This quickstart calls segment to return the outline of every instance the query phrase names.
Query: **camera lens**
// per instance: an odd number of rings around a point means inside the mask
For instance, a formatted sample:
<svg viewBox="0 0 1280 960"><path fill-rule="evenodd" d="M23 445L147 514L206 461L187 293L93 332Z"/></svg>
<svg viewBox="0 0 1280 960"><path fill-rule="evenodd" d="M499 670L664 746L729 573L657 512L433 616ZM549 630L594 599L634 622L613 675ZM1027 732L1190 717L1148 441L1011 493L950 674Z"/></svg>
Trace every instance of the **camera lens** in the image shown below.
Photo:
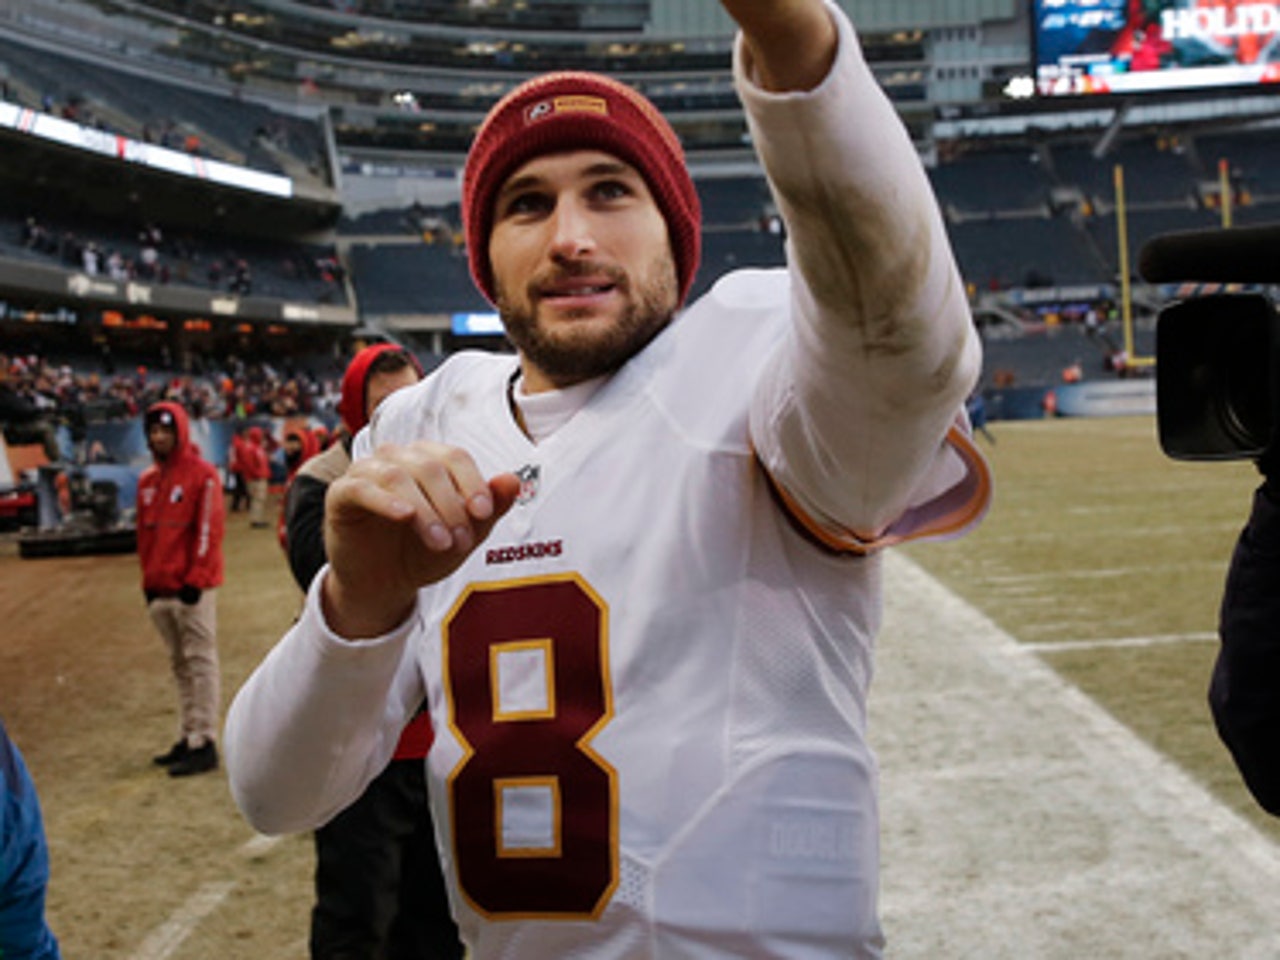
<svg viewBox="0 0 1280 960"><path fill-rule="evenodd" d="M1244 330L1223 338L1223 354L1216 364L1221 380L1214 394L1220 426L1228 437L1242 450L1262 449L1267 445L1271 432L1271 407L1266 344L1244 335Z"/></svg>

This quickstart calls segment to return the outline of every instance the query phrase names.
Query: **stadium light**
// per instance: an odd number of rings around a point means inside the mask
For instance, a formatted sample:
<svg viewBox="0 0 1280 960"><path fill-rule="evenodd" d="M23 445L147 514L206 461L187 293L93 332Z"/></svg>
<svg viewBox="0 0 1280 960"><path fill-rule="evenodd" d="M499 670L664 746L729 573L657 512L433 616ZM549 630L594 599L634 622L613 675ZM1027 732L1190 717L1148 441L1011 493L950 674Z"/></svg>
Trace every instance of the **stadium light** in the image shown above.
<svg viewBox="0 0 1280 960"><path fill-rule="evenodd" d="M1010 78L1003 89L1004 95L1012 99L1028 99L1035 95L1035 86L1033 78L1027 75L1018 75Z"/></svg>

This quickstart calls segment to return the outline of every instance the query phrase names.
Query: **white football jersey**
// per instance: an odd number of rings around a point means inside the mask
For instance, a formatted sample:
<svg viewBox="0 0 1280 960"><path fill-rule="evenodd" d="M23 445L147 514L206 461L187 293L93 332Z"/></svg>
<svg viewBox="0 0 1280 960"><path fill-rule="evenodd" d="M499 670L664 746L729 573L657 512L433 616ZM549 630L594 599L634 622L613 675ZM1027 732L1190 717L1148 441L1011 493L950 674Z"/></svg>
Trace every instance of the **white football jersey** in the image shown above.
<svg viewBox="0 0 1280 960"><path fill-rule="evenodd" d="M454 577L421 592L416 626L396 683L408 703L420 676L437 735L429 760L432 801L456 915L474 956L486 958L841 958L878 956L876 770L865 736L865 704L880 613L878 558L824 547L796 521L755 457L748 431L748 406L765 361L787 330L785 271L742 271L726 278L596 392L567 424L535 446L512 416L508 390L518 368L514 356L456 354L429 378L384 402L370 430L369 446L428 438L469 450L485 476L510 470L522 476L522 497ZM979 514L986 498L986 472L964 437L952 431L958 455L939 459L963 479L903 519L911 535L959 530Z"/></svg>

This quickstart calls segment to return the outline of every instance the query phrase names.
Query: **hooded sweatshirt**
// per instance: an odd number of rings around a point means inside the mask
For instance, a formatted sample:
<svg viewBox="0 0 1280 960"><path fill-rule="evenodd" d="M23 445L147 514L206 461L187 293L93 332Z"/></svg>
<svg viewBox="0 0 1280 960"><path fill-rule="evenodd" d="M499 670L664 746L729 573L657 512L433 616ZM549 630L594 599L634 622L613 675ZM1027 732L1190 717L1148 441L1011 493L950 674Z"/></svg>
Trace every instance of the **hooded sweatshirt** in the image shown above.
<svg viewBox="0 0 1280 960"><path fill-rule="evenodd" d="M165 401L153 405L147 412L164 410L172 414L177 440L167 459L153 463L139 477L137 499L137 537L144 591L171 596L186 585L203 590L219 586L223 579L223 554L224 510L221 480L215 468L201 457L197 448L190 442L188 417L184 409L176 403Z"/></svg>
<svg viewBox="0 0 1280 960"><path fill-rule="evenodd" d="M290 437L296 438L301 446L296 460L291 461L286 457L287 476L286 481L286 496L282 500L277 523L278 542L285 551L289 553L289 546L287 526L287 510L288 498L287 493L301 469L320 452L319 443L310 428L294 426L287 429L285 435L286 442Z"/></svg>
<svg viewBox="0 0 1280 960"><path fill-rule="evenodd" d="M265 433L259 426L252 426L246 432L246 443L243 450L242 471L247 481L265 480L270 478L270 461L265 446Z"/></svg>

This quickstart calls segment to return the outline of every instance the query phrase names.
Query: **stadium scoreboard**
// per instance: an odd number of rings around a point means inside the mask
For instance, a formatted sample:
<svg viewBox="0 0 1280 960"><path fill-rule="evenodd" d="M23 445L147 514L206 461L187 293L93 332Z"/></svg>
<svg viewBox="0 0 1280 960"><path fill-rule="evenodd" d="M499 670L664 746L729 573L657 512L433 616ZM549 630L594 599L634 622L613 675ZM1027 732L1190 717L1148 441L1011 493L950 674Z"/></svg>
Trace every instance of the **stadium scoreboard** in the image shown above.
<svg viewBox="0 0 1280 960"><path fill-rule="evenodd" d="M1235 0L1033 0L1033 38L1036 93L1045 98L1175 91L1202 88L1260 86L1280 82L1280 2L1239 2Z"/></svg>

